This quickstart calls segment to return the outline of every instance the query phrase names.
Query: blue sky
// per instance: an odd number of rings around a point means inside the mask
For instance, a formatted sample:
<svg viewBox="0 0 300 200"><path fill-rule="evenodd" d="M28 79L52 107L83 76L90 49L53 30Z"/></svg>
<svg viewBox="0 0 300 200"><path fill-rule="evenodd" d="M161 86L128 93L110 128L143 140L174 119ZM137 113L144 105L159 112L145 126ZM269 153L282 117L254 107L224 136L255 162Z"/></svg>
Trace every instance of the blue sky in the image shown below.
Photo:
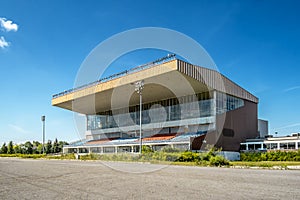
<svg viewBox="0 0 300 200"><path fill-rule="evenodd" d="M259 109L259 117L270 121L270 133L277 131L281 135L286 135L292 132L300 132L300 77L300 36L300 4L296 1L173 1L163 3L162 1L78 1L54 0L28 1L1 0L0 5L0 18L6 22L10 20L0 31L0 88L1 92L0 105L0 143L10 141L21 142L29 140L41 140L42 125L40 119L40 115L46 115L46 133L47 139L55 139L70 141L78 139L74 125L72 112L51 106L52 95L73 87L77 71L85 58L96 45L113 35L129 29L144 27L160 27L172 29L186 34L201 44L213 59L222 73L255 95L260 98ZM135 63L141 64L151 61L161 55L152 52L147 56L130 56L130 59L123 59L124 66L130 66Z"/></svg>

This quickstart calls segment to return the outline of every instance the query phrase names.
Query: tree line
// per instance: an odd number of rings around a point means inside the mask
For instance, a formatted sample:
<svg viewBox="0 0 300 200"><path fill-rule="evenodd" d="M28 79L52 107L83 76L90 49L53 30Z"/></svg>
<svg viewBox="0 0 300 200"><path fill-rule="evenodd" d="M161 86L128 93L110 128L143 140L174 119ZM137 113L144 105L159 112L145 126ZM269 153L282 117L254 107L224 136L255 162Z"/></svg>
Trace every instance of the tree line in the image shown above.
<svg viewBox="0 0 300 200"><path fill-rule="evenodd" d="M2 154L42 154L43 152L43 144L37 141L33 141L33 142L28 141L23 144L14 144L11 140L8 144L4 143L1 147L0 152ZM64 145L68 145L68 143L64 141L59 141L58 142L57 137L53 142L50 140L47 141L44 146L44 153L49 154L54 153L58 153L62 152L63 148Z"/></svg>

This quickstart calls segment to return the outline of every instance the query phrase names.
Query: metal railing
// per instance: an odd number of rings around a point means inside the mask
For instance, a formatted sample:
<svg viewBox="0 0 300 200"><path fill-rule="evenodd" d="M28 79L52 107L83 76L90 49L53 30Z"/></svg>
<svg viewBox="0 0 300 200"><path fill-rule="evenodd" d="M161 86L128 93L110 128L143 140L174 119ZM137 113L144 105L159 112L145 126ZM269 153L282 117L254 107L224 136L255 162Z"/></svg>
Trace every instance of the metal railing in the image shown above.
<svg viewBox="0 0 300 200"><path fill-rule="evenodd" d="M111 75L107 77L102 78L98 80L81 86L67 90L57 94L55 94L51 97L54 99L67 94L81 90L97 85L97 84L106 82L132 73L146 69L162 63L172 60L176 58L176 55L174 54L168 54L167 56L163 57L151 62L127 70Z"/></svg>

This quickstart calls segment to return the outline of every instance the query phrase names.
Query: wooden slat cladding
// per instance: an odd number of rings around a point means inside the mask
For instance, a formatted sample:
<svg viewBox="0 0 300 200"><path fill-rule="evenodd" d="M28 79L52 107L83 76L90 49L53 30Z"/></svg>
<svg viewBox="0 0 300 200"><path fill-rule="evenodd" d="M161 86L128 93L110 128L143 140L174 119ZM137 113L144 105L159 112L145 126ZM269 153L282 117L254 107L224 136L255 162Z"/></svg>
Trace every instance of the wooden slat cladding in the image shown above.
<svg viewBox="0 0 300 200"><path fill-rule="evenodd" d="M181 60L177 60L177 69L178 71L187 75L205 84L209 87L228 94L253 102L258 103L258 98L253 95L223 75L218 72L214 70L209 69L193 65L189 63L185 62Z"/></svg>

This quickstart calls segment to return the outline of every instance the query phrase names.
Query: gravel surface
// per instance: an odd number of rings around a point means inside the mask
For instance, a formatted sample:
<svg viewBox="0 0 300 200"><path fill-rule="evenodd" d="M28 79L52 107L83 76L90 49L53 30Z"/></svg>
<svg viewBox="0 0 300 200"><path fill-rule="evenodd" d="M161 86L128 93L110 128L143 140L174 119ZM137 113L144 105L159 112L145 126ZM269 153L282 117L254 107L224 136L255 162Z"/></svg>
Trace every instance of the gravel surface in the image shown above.
<svg viewBox="0 0 300 200"><path fill-rule="evenodd" d="M0 158L0 199L300 199L300 170L272 170L250 169L215 168L161 165L135 163L84 161L41 160L8 158Z"/></svg>

